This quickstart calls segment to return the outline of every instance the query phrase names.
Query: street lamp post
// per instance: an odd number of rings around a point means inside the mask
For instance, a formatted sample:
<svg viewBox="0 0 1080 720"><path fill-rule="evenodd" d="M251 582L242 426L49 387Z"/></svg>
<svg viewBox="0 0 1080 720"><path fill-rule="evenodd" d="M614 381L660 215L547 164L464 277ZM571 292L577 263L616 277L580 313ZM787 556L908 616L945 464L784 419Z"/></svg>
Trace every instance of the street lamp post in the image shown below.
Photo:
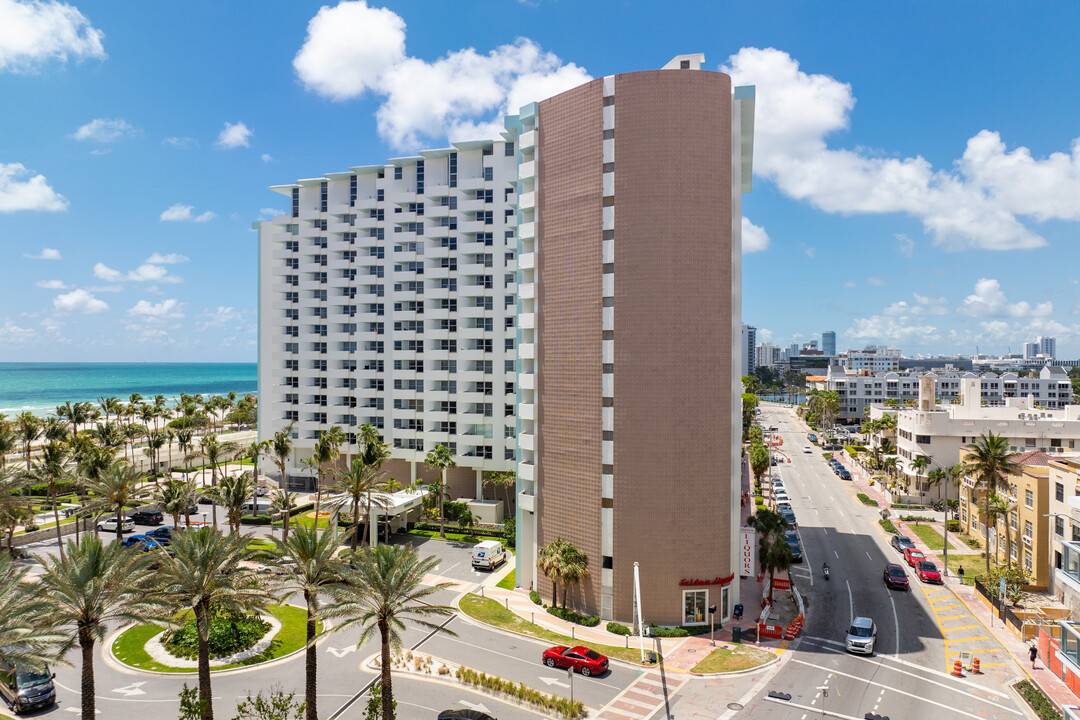
<svg viewBox="0 0 1080 720"><path fill-rule="evenodd" d="M717 605L713 605L708 608L708 612L710 617L710 646L715 646L714 627L714 623L715 613L717 609Z"/></svg>
<svg viewBox="0 0 1080 720"><path fill-rule="evenodd" d="M822 707L821 716L824 717L826 713L826 700L828 696L828 686L817 686L817 689L822 692L822 697L823 703Z"/></svg>

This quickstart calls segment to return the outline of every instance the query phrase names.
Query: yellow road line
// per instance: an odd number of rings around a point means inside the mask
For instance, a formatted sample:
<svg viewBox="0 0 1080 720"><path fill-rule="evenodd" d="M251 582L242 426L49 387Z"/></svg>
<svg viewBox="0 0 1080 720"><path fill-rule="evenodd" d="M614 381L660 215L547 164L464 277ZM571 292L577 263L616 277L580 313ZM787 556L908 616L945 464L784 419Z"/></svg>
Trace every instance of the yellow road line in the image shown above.
<svg viewBox="0 0 1080 720"><path fill-rule="evenodd" d="M988 636L976 636L978 637L959 638L955 638L950 640L949 642L952 643L964 642L982 640L988 640L993 639Z"/></svg>
<svg viewBox="0 0 1080 720"><path fill-rule="evenodd" d="M935 611L936 612L943 610L957 608L961 607L961 605L957 604L953 604L955 605L952 605L936 608Z"/></svg>
<svg viewBox="0 0 1080 720"><path fill-rule="evenodd" d="M957 627L945 628L940 628L944 631L948 632L964 630L980 627L977 625L973 624L971 625L961 626Z"/></svg>
<svg viewBox="0 0 1080 720"><path fill-rule="evenodd" d="M963 651L959 651L947 652L946 655L949 656L965 654L979 655L985 653L1003 652L1003 650L999 648L983 648L981 649L971 649Z"/></svg>
<svg viewBox="0 0 1080 720"><path fill-rule="evenodd" d="M969 616L961 613L961 615L956 615L945 617L938 617L939 622L944 622L949 620L960 619L965 619Z"/></svg>

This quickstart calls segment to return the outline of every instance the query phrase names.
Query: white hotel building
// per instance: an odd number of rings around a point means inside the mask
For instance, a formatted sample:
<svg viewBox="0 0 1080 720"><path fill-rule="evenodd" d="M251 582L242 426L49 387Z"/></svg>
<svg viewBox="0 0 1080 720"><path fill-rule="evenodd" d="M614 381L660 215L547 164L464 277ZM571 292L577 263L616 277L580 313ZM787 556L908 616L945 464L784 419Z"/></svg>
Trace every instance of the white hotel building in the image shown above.
<svg viewBox="0 0 1080 720"><path fill-rule="evenodd" d="M321 430L337 424L354 440L359 426L370 422L393 447L393 458L384 468L401 483L432 475L423 466L424 455L440 443L454 451L459 468L449 476L454 496L480 497L481 471L513 469L515 448L517 160L512 141L458 143L449 147L271 188L291 201L291 213L259 223L259 426L262 439L295 421L295 450L288 474L295 486L310 486L309 473L300 471L299 460L308 456ZM341 450L347 456L357 450L352 441Z"/></svg>

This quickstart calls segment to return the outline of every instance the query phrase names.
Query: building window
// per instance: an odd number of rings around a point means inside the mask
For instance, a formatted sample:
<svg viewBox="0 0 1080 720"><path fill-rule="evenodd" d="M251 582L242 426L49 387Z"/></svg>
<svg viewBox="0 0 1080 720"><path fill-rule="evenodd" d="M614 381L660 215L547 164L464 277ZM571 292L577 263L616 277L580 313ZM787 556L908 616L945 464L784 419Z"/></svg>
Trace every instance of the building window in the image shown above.
<svg viewBox="0 0 1080 720"><path fill-rule="evenodd" d="M299 188L292 188L292 199L291 216L295 218L299 216Z"/></svg>
<svg viewBox="0 0 1080 720"><path fill-rule="evenodd" d="M416 163L416 194L424 194L425 180L425 162L421 160Z"/></svg>
<svg viewBox="0 0 1080 720"><path fill-rule="evenodd" d="M1029 537L1029 538L1033 537L1033 526L1031 522L1026 520L1025 523L1024 532L1025 536Z"/></svg>
<svg viewBox="0 0 1080 720"><path fill-rule="evenodd" d="M1025 492L1025 506L1032 509L1033 503L1033 491L1028 488Z"/></svg>
<svg viewBox="0 0 1080 720"><path fill-rule="evenodd" d="M322 182L320 188L320 212L327 212L328 206L328 182Z"/></svg>
<svg viewBox="0 0 1080 720"><path fill-rule="evenodd" d="M398 166L394 168L394 180L402 180L403 174L402 167Z"/></svg>
<svg viewBox="0 0 1080 720"><path fill-rule="evenodd" d="M700 590L687 590L683 592L684 608L684 616L683 625L701 624L707 622L708 592L707 588Z"/></svg>
<svg viewBox="0 0 1080 720"><path fill-rule="evenodd" d="M1060 516L1055 516L1055 534L1060 537L1064 537L1064 518Z"/></svg>
<svg viewBox="0 0 1080 720"><path fill-rule="evenodd" d="M457 187L457 152L453 152L449 154L448 161L448 184L451 189Z"/></svg>
<svg viewBox="0 0 1080 720"><path fill-rule="evenodd" d="M1055 497L1058 502L1064 502L1064 485L1061 483L1055 483Z"/></svg>
<svg viewBox="0 0 1080 720"><path fill-rule="evenodd" d="M493 181L493 168L489 167L485 167L483 170L483 179L486 181Z"/></svg>

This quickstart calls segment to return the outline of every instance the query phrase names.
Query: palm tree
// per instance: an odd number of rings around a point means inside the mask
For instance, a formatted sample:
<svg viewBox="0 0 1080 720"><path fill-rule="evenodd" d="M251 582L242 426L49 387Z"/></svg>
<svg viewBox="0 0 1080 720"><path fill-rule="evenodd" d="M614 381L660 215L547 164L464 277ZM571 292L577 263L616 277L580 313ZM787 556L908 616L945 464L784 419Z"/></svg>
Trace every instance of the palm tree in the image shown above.
<svg viewBox="0 0 1080 720"><path fill-rule="evenodd" d="M129 422L124 428L123 435L127 442L131 448L131 461L134 465L135 457L135 443L146 432L144 427L135 423Z"/></svg>
<svg viewBox="0 0 1080 720"><path fill-rule="evenodd" d="M216 435L212 432L206 434L201 441L199 453L210 466L211 472L211 490L216 487L217 469L218 464L235 456L240 449L239 445L234 441L219 442ZM215 527L217 523L217 507L215 503L212 507L212 520Z"/></svg>
<svg viewBox="0 0 1080 720"><path fill-rule="evenodd" d="M242 458L252 460L254 466L253 479L253 484L257 489L260 476L259 471L260 456L270 451L270 442L265 440L261 441L256 440L243 448ZM252 518L257 514L257 503L253 502L252 507Z"/></svg>
<svg viewBox="0 0 1080 720"><path fill-rule="evenodd" d="M64 550L57 499L57 484L71 476L71 461L69 447L53 440L44 446L41 456L35 461L32 469L29 474L33 481L47 484L49 497L53 508L57 542L61 561L64 557Z"/></svg>
<svg viewBox="0 0 1080 720"><path fill-rule="evenodd" d="M160 462L160 450L166 443L165 433L155 430L148 435L147 446L144 451L150 458L152 465L150 476L156 481Z"/></svg>
<svg viewBox="0 0 1080 720"><path fill-rule="evenodd" d="M774 574L778 570L788 570L792 561L792 554L791 549L784 536L789 526L785 518L777 513L769 510L760 510L748 517L746 523L757 531L759 546L759 562L763 571L768 571L770 578L770 602L772 601L773 583Z"/></svg>
<svg viewBox="0 0 1080 720"><path fill-rule="evenodd" d="M16 493L20 490L23 480L23 473L21 469L11 468L0 468L0 526L6 534L6 544L9 554L14 557L13 535L17 527L25 524L31 516L29 512L20 502L20 498Z"/></svg>
<svg viewBox="0 0 1080 720"><path fill-rule="evenodd" d="M1012 532L1010 526L1010 515L1017 509L1017 504L1006 497L999 494L994 494L989 505L988 522L996 527L998 518L1003 520L1006 551L1006 568L1011 569ZM997 558L997 552L995 548L995 562Z"/></svg>
<svg viewBox="0 0 1080 720"><path fill-rule="evenodd" d="M922 493L921 484L921 478L923 470L927 468L930 463L930 459L924 456L919 456L912 460L910 464L915 476L917 486L919 486L920 494Z"/></svg>
<svg viewBox="0 0 1080 720"><path fill-rule="evenodd" d="M281 514L283 521L283 541L288 539L291 514L292 509L297 506L297 494L288 491L284 489L277 489L271 496L271 508L277 511Z"/></svg>
<svg viewBox="0 0 1080 720"><path fill-rule="evenodd" d="M28 569L23 567L10 556L4 555L0 557L0 660L10 665L39 668L48 662L62 662L61 656L69 640L66 634L42 620L51 616L49 601L38 587L25 582Z"/></svg>
<svg viewBox="0 0 1080 720"><path fill-rule="evenodd" d="M109 397L100 396L98 399L99 406L105 417L106 424L110 420L110 416L119 418L123 412L123 408L121 402L118 397L113 396Z"/></svg>
<svg viewBox="0 0 1080 720"><path fill-rule="evenodd" d="M590 573L587 555L568 541L561 549L557 560L560 566L559 575L564 585L563 600L563 606L565 609L570 587L585 579Z"/></svg>
<svg viewBox="0 0 1080 720"><path fill-rule="evenodd" d="M192 611L195 615L198 653L199 700L203 707L202 720L213 720L212 695L208 641L212 611L221 610L245 614L262 613L274 598L261 574L239 564L253 554L246 549L247 538L238 534L225 536L215 527L203 527L176 534L169 548L176 554L171 557L162 552L161 565L156 572L160 596L171 612Z"/></svg>
<svg viewBox="0 0 1080 720"><path fill-rule="evenodd" d="M335 524L321 534L316 527L298 527L292 538L274 539L277 555L283 561L280 566L286 572L280 589L303 594L307 611L306 622L306 641L305 686L306 720L317 720L317 649L315 643L320 612L320 594L324 593L327 587L341 580L340 570L343 563L335 557L342 541Z"/></svg>
<svg viewBox="0 0 1080 720"><path fill-rule="evenodd" d="M558 588L563 579L562 574L564 565L561 561L565 548L570 544L566 541L559 538L538 549L537 556L537 567L551 580L553 587L552 606L558 606Z"/></svg>
<svg viewBox="0 0 1080 720"><path fill-rule="evenodd" d="M483 484L503 489L504 511L508 517L510 512L509 497L511 490L516 487L516 474L514 470L504 471L506 472L488 471L484 472Z"/></svg>
<svg viewBox="0 0 1080 720"><path fill-rule="evenodd" d="M280 483L280 488L286 488L286 465L292 452L293 446L291 434L295 425L294 421L287 426L274 434L273 439L269 441L270 445L270 453L276 460L281 474Z"/></svg>
<svg viewBox="0 0 1080 720"><path fill-rule="evenodd" d="M97 480L88 480L87 485L91 492L100 497L106 505L115 508L115 514L118 521L116 525L116 539L119 543L123 537L122 522L124 507L138 495L138 485L141 479L140 473L129 465L117 463L107 468Z"/></svg>
<svg viewBox="0 0 1080 720"><path fill-rule="evenodd" d="M16 416L14 423L18 436L22 443L27 474L31 469L31 445L42 434L42 422L29 411L25 411ZM26 486L27 510L31 511L32 506L30 497L29 480Z"/></svg>
<svg viewBox="0 0 1080 720"><path fill-rule="evenodd" d="M60 559L41 555L37 559L47 570L40 580L43 595L47 603L50 622L71 628L75 635L70 644L78 644L82 654L81 702L83 718L94 718L95 712L94 646L102 641L108 626L141 622L161 604L149 587L145 555L123 547L120 543L104 544L97 538L86 534L79 544L69 540L66 558Z"/></svg>
<svg viewBox="0 0 1080 720"><path fill-rule="evenodd" d="M6 468L8 455L17 451L19 447L19 440L15 428L11 422L5 421L0 421L0 470Z"/></svg>
<svg viewBox="0 0 1080 720"><path fill-rule="evenodd" d="M47 442L67 442L72 433L71 426L62 418L50 416L44 419L42 425L42 434Z"/></svg>
<svg viewBox="0 0 1080 720"><path fill-rule="evenodd" d="M425 465L430 468L439 470L440 476L438 484L438 491L440 538L445 539L445 519L443 509L446 484L446 473L447 469L456 467L454 455L446 445L440 444L427 454L425 461Z"/></svg>
<svg viewBox="0 0 1080 720"><path fill-rule="evenodd" d="M323 477L325 466L334 464L340 454L340 446L346 439L345 433L340 427L335 425L321 434L315 444L311 458L315 464L318 476L316 491L316 525L318 522L321 510L321 498L323 487Z"/></svg>
<svg viewBox="0 0 1080 720"><path fill-rule="evenodd" d="M181 527L179 517L184 514L186 527L190 527L190 507L195 503L197 491L194 480L184 480L175 477L156 487L152 497L154 502L161 511L172 516L174 527Z"/></svg>
<svg viewBox="0 0 1080 720"><path fill-rule="evenodd" d="M381 657L382 720L393 720L393 695L391 669L391 648L400 649L400 634L406 621L432 631L441 631L454 635L441 625L430 622L426 618L452 616L453 608L430 604L424 599L450 586L449 582L426 587L422 582L424 576L434 571L439 561L434 557L421 559L410 545L391 546L381 545L363 552L354 558L355 570L345 567L341 568L343 583L327 586L326 591L335 601L326 611L326 616L345 620L334 631L361 629L357 647L364 644L377 629L381 640Z"/></svg>
<svg viewBox="0 0 1080 720"><path fill-rule="evenodd" d="M768 448L760 443L753 443L750 448L749 455L750 465L757 482L760 482L762 478L770 466L770 454Z"/></svg>
<svg viewBox="0 0 1080 720"><path fill-rule="evenodd" d="M187 459L191 452L193 447L192 439L194 434L192 430L187 428L182 428L176 431L176 440L178 449L183 457L185 463L189 462Z"/></svg>
<svg viewBox="0 0 1080 720"><path fill-rule="evenodd" d="M986 575L990 574L989 533L989 512L991 497L1004 482L1004 476L1021 473L1021 467L1010 459L1007 439L990 431L985 435L981 435L971 444L964 447L969 452L964 462L964 472L976 476L976 485L981 487L984 498L984 514L986 521L984 528Z"/></svg>
<svg viewBox="0 0 1080 720"><path fill-rule="evenodd" d="M351 549L355 552L359 539L359 511L361 500L366 497L366 513L364 525L366 529L370 522L372 503L371 493L380 488L382 475L373 467L366 464L362 456L356 456L347 469L335 472L335 479L333 489L342 493L342 499L336 504L340 507L347 504L351 506L350 518L352 527L350 542Z"/></svg>
<svg viewBox="0 0 1080 720"><path fill-rule="evenodd" d="M239 533L243 508L250 496L253 505L257 505L253 495L254 486L250 479L250 474L245 472L234 476L224 476L219 484L207 493L214 501L225 509L231 533Z"/></svg>

